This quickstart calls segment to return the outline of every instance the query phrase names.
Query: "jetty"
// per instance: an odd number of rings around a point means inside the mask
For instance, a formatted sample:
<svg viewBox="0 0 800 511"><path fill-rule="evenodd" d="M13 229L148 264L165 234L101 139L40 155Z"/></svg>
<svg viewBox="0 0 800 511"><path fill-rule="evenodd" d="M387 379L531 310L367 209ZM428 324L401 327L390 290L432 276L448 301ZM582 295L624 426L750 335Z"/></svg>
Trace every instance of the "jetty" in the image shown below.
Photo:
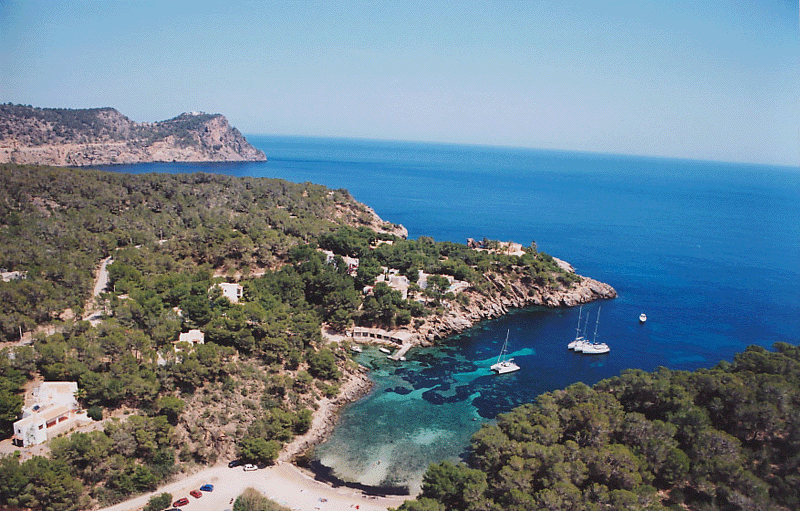
<svg viewBox="0 0 800 511"><path fill-rule="evenodd" d="M406 354L414 345L410 343L403 343L400 349L390 356L389 358L396 361L404 360Z"/></svg>

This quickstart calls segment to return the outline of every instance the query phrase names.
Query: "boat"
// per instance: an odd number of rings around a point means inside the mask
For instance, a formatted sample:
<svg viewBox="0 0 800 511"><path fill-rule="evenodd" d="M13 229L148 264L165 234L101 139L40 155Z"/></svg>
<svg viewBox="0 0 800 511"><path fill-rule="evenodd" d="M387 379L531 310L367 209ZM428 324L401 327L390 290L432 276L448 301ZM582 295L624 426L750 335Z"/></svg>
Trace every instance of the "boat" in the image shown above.
<svg viewBox="0 0 800 511"><path fill-rule="evenodd" d="M647 321L647 317L646 314L642 313L641 315L640 313L639 319L640 323L644 323Z"/></svg>
<svg viewBox="0 0 800 511"><path fill-rule="evenodd" d="M362 351L363 351L361 347L357 345L352 345L350 349L354 352L357 353L362 353Z"/></svg>
<svg viewBox="0 0 800 511"><path fill-rule="evenodd" d="M513 362L513 359L505 359L507 348L508 338L510 331L507 331L507 335L499 356L497 362L491 366L491 370L499 374L503 374L517 371L521 369L517 364Z"/></svg>
<svg viewBox="0 0 800 511"><path fill-rule="evenodd" d="M592 342L585 342L580 348L580 352L587 354L604 354L610 352L610 347L605 343L599 343L596 341L597 337L597 331L599 324L599 317L601 308L598 308L598 312L594 335Z"/></svg>
<svg viewBox="0 0 800 511"><path fill-rule="evenodd" d="M573 350L582 345L585 341L584 337L580 333L581 322L582 312L582 304L579 310L579 315L578 322L576 330L576 338L567 345L568 349Z"/></svg>
<svg viewBox="0 0 800 511"><path fill-rule="evenodd" d="M387 348L383 347L379 347L379 351L380 351L386 354L390 354L391 352L392 351Z"/></svg>

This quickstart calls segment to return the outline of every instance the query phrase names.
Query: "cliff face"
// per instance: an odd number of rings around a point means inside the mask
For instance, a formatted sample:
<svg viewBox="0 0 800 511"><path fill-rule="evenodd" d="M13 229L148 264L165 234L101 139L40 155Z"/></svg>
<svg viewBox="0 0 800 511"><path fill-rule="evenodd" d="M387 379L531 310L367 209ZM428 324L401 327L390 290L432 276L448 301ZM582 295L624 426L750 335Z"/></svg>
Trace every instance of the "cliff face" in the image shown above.
<svg viewBox="0 0 800 511"><path fill-rule="evenodd" d="M520 278L513 273L506 275L492 273L484 275L492 285L494 291L488 295L469 290L463 291L469 299L468 305L453 305L443 314L429 317L418 330L419 338L429 341L445 338L467 329L480 321L502 316L511 309L535 306L555 307L579 305L600 299L610 299L618 296L612 286L583 276L579 283L574 283L569 287L564 286L540 285L528 279Z"/></svg>
<svg viewBox="0 0 800 511"><path fill-rule="evenodd" d="M113 108L73 110L65 109L46 109L7 104L0 106L0 162L62 166L75 166L163 162L266 161L264 153L250 145L238 130L230 126L226 118L220 114L186 113L169 120L152 123L139 123L132 121Z"/></svg>

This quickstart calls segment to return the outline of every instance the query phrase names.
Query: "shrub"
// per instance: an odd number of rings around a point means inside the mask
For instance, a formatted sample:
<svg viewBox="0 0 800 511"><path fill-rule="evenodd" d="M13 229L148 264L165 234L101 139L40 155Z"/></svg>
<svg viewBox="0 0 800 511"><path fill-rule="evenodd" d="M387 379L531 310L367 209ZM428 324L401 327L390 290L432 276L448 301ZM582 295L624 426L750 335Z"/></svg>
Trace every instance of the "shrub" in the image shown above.
<svg viewBox="0 0 800 511"><path fill-rule="evenodd" d="M101 407L97 406L91 406L87 412L87 416L93 420L98 421L103 420L103 412Z"/></svg>

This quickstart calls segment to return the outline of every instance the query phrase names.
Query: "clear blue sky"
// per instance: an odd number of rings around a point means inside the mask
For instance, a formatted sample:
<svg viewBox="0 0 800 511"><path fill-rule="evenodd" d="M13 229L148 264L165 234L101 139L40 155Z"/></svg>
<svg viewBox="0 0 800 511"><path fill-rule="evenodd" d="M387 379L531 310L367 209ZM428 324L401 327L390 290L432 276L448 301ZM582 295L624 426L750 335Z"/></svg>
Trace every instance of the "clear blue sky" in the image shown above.
<svg viewBox="0 0 800 511"><path fill-rule="evenodd" d="M485 144L779 164L800 165L800 19L797 0L679 0L474 2L464 1L279 2L138 0L30 1L0 0L0 102L75 108L113 106L135 121L160 121L191 110L225 114L243 133L327 136Z"/></svg>

